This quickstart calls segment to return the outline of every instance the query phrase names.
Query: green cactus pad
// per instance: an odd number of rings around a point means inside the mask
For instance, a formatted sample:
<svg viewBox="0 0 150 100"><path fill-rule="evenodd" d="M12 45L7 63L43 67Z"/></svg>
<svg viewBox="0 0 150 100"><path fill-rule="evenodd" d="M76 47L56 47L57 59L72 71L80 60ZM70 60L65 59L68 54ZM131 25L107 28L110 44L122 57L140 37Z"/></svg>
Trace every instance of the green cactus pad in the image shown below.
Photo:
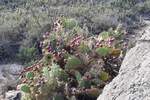
<svg viewBox="0 0 150 100"><path fill-rule="evenodd" d="M50 78L49 71L48 67L44 67L42 71L43 72L43 76L45 76L48 80Z"/></svg>
<svg viewBox="0 0 150 100"><path fill-rule="evenodd" d="M117 57L121 54L121 50L119 49L112 49L111 54L113 56Z"/></svg>
<svg viewBox="0 0 150 100"><path fill-rule="evenodd" d="M86 45L82 43L79 47L79 51L82 53L89 53L90 52L90 48Z"/></svg>
<svg viewBox="0 0 150 100"><path fill-rule="evenodd" d="M59 74L58 78L64 81L67 81L69 76L68 75L65 71L62 70Z"/></svg>
<svg viewBox="0 0 150 100"><path fill-rule="evenodd" d="M105 81L107 81L109 78L109 74L106 72L102 71L100 74L100 80Z"/></svg>
<svg viewBox="0 0 150 100"><path fill-rule="evenodd" d="M26 93L30 93L30 87L26 84L22 84L21 87L21 91L25 92Z"/></svg>
<svg viewBox="0 0 150 100"><path fill-rule="evenodd" d="M79 82L79 87L84 88L90 88L91 86L91 82L88 80L81 79Z"/></svg>
<svg viewBox="0 0 150 100"><path fill-rule="evenodd" d="M111 35L111 33L109 32L102 32L101 34L100 32L99 38L102 38L104 40L110 37Z"/></svg>
<svg viewBox="0 0 150 100"><path fill-rule="evenodd" d="M33 79L34 77L34 73L32 72L27 72L26 74L26 78L29 79Z"/></svg>
<svg viewBox="0 0 150 100"><path fill-rule="evenodd" d="M77 27L77 21L74 19L65 19L64 17L62 24L63 22L63 26L68 29L73 29L76 25Z"/></svg>
<svg viewBox="0 0 150 100"><path fill-rule="evenodd" d="M56 77L61 80L66 81L67 81L68 77L68 74L62 69L61 69L59 65L53 63L51 67L50 76Z"/></svg>
<svg viewBox="0 0 150 100"><path fill-rule="evenodd" d="M46 56L45 54L45 62L47 63L51 61L52 57L52 55L51 54L47 54Z"/></svg>
<svg viewBox="0 0 150 100"><path fill-rule="evenodd" d="M80 59L74 56L70 56L67 61L65 68L68 69L75 69L79 67L82 63Z"/></svg>
<svg viewBox="0 0 150 100"><path fill-rule="evenodd" d="M77 81L79 82L81 80L82 76L79 71L75 71L75 76Z"/></svg>
<svg viewBox="0 0 150 100"><path fill-rule="evenodd" d="M111 50L111 48L107 47L100 47L96 49L96 53L100 56L106 56L110 54Z"/></svg>

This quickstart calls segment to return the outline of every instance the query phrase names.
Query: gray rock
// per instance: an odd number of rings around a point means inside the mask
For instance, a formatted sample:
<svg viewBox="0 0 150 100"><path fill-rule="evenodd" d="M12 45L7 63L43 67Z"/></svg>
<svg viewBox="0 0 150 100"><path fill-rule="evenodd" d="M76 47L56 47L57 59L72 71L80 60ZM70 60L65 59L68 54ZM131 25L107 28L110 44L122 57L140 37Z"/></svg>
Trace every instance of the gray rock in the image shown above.
<svg viewBox="0 0 150 100"><path fill-rule="evenodd" d="M15 88L17 84L17 78L19 77L19 73L23 70L23 66L16 64L9 64L5 65L0 65L0 95L4 95L6 91L10 88Z"/></svg>
<svg viewBox="0 0 150 100"><path fill-rule="evenodd" d="M114 78L112 82L105 86L103 91L101 95L99 96L97 100L150 100L150 23L149 21L149 26L144 28L144 32L140 38L139 38L135 47L134 47L128 52L127 53L120 69L119 74L118 76Z"/></svg>
<svg viewBox="0 0 150 100"><path fill-rule="evenodd" d="M12 90L13 91L9 91L5 93L5 100L21 100L21 92L20 91L16 91Z"/></svg>

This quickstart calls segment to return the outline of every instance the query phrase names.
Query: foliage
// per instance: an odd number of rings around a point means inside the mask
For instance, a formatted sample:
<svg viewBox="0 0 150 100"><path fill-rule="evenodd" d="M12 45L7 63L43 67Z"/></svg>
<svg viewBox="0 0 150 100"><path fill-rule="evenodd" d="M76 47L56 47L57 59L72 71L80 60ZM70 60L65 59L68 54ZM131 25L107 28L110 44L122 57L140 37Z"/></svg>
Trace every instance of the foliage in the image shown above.
<svg viewBox="0 0 150 100"><path fill-rule="evenodd" d="M21 72L21 81L20 85L23 86L21 89L24 95L23 95L22 99L33 99L38 100L42 97L42 100L47 100L49 99L56 100L61 98L61 100L65 99L69 100L72 98L81 99L82 95L94 98L96 99L98 95L102 89L103 85L110 81L116 75L119 70L120 65L122 57L121 56L121 50L125 50L123 43L121 42L119 48L114 45L123 39L122 36L123 34L119 35L119 38L113 35L114 32L118 31L118 29L110 31L111 35L107 36L107 38L99 39L101 35L97 36L96 35L92 36L88 36L83 33L78 33L78 31L74 32L74 28L70 28L66 30L62 22L64 18L60 17L54 23L54 27L53 31L43 34L43 39L40 43L40 47L42 48L43 58L31 66L25 68L23 72ZM102 36L103 36L109 32L103 32ZM72 20L71 18L67 20Z"/></svg>
<svg viewBox="0 0 150 100"><path fill-rule="evenodd" d="M90 48L86 45L87 44L81 43L79 47L79 51L82 53L89 53L90 52Z"/></svg>
<svg viewBox="0 0 150 100"><path fill-rule="evenodd" d="M63 18L62 21L62 23L65 29L73 29L76 25L77 27L77 21L73 19L69 19Z"/></svg>
<svg viewBox="0 0 150 100"><path fill-rule="evenodd" d="M53 23L53 19L54 20L59 16L66 16L71 18L75 18L77 21L70 19L65 19L65 21L64 26L69 28L69 29L73 27L78 29L80 27L74 27L77 24L82 27L83 27L83 30L91 33L94 34L98 34L104 30L106 31L110 27L116 28L115 27L119 24L117 23L123 22L127 23L128 28L131 25L135 26L134 21L140 22L138 18L139 13L145 13L147 14L150 10L150 1L148 0L94 0L33 0L35 1L29 0L1 0L0 3L0 41L6 43L9 41L11 43L18 43L17 47L21 47L25 45L27 47L32 47L40 40L41 34L42 32L51 31L51 27ZM17 52L13 52L16 54L12 56L16 56ZM2 58L6 58L4 54ZM16 47L15 45L14 48ZM39 47L34 47L37 48Z"/></svg>
<svg viewBox="0 0 150 100"><path fill-rule="evenodd" d="M21 91L25 92L26 93L30 93L30 89L28 85L26 84L22 84L21 87Z"/></svg>
<svg viewBox="0 0 150 100"><path fill-rule="evenodd" d="M33 79L34 77L34 73L33 72L30 72L26 73L26 78L29 79Z"/></svg>
<svg viewBox="0 0 150 100"><path fill-rule="evenodd" d="M64 68L69 69L77 69L82 63L79 58L78 58L74 56L70 56L72 57L68 57L66 64L66 67Z"/></svg>
<svg viewBox="0 0 150 100"><path fill-rule="evenodd" d="M106 72L102 71L100 74L100 79L104 81L107 81L109 78L109 74Z"/></svg>
<svg viewBox="0 0 150 100"><path fill-rule="evenodd" d="M36 55L37 51L36 48L32 47L30 48L26 47L28 48L23 47L22 48L21 47L17 56L18 56L18 57L21 61L22 62L25 64L33 60L33 62Z"/></svg>
<svg viewBox="0 0 150 100"><path fill-rule="evenodd" d="M110 54L111 48L107 47L100 47L96 49L97 54L101 56L106 56Z"/></svg>

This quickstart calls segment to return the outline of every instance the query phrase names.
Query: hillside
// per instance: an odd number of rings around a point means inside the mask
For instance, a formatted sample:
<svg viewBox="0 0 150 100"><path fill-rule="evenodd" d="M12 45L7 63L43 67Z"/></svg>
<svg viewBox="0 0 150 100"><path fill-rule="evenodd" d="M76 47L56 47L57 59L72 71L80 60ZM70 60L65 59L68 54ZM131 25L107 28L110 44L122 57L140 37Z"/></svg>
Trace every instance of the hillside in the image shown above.
<svg viewBox="0 0 150 100"><path fill-rule="evenodd" d="M28 0L0 0L0 53L1 57L0 58L0 62L6 62L11 60L8 60L17 55L16 54L19 52L20 45L22 49L23 48L29 48L33 47L38 48L37 43L40 39L41 33L43 33L47 31L50 31L53 21L54 20L59 16L64 16L74 18L79 22L81 27L83 27L90 33L94 34L98 34L104 30L106 30L111 27L115 28L119 23L125 23L125 28L131 27L136 27L140 24L137 23L139 19L139 15L142 14L149 12L149 8L150 2L149 0L132 0L128 1L120 0L89 0L91 1L85 0L36 0L32 1ZM40 53L41 52L37 51L36 55L37 57ZM19 59L15 59L15 61L20 61L20 57ZM11 51L14 51L13 56L11 52ZM17 49L12 49L12 48L16 48ZM6 58L8 59L3 59Z"/></svg>
<svg viewBox="0 0 150 100"><path fill-rule="evenodd" d="M144 68L148 61L147 62L139 60L148 58L140 55L145 55L145 51L149 50L149 31L150 9L150 0L0 0L0 81L0 99L15 100L57 100L96 100L98 97L103 100L107 99L111 100L122 95L124 88L129 90L133 88L130 85L132 81L135 85L136 83L134 75L140 75L136 78L141 78L144 73L138 73L138 68ZM106 95L112 93L117 93L114 95L108 96ZM131 100L126 98L123 94L124 100ZM130 54L130 49L134 51ZM127 76L125 75L133 75L133 77ZM142 40L138 39L142 36ZM143 70L142 71L147 73L147 71ZM131 81L127 82L129 78Z"/></svg>

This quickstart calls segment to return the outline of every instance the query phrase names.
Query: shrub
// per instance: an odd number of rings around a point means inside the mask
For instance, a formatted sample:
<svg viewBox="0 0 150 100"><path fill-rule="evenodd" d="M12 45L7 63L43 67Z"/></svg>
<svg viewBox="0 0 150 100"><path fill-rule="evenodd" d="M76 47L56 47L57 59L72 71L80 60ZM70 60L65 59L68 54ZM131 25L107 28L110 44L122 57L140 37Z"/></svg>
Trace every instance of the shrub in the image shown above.
<svg viewBox="0 0 150 100"><path fill-rule="evenodd" d="M33 47L29 48L30 47L21 47L18 54L17 55L19 60L22 60L20 61L24 63L22 64L26 64L30 62L35 60L37 52L37 49Z"/></svg>
<svg viewBox="0 0 150 100"><path fill-rule="evenodd" d="M127 26L130 27L129 24L132 26L135 26L135 22L131 21L133 20L139 22L137 14L140 13L145 13L147 14L150 10L150 1L148 0L104 0L106 1L100 0L34 0L34 2L30 0L2 0L2 2L0 2L0 12L1 10L0 17L0 40L2 40L1 38L4 32L5 37L4 35L6 41L15 42L19 42L21 41L25 43L19 45L21 45L21 46L25 44L28 48L34 46L35 42L34 40L39 40L42 32L43 33L51 30L50 26L51 27L53 23L53 19L54 19L59 16L66 16L71 18L75 18L78 22L79 26L82 27L82 30L90 32L92 34L98 34L103 31L107 31L109 27L111 27L115 28L118 24L118 23L123 22L127 23ZM72 23L64 24L66 24L66 27L71 28L73 27L77 29L77 31L79 27L74 27L76 20ZM86 27L84 30L84 26ZM69 18L68 23L70 20Z"/></svg>

